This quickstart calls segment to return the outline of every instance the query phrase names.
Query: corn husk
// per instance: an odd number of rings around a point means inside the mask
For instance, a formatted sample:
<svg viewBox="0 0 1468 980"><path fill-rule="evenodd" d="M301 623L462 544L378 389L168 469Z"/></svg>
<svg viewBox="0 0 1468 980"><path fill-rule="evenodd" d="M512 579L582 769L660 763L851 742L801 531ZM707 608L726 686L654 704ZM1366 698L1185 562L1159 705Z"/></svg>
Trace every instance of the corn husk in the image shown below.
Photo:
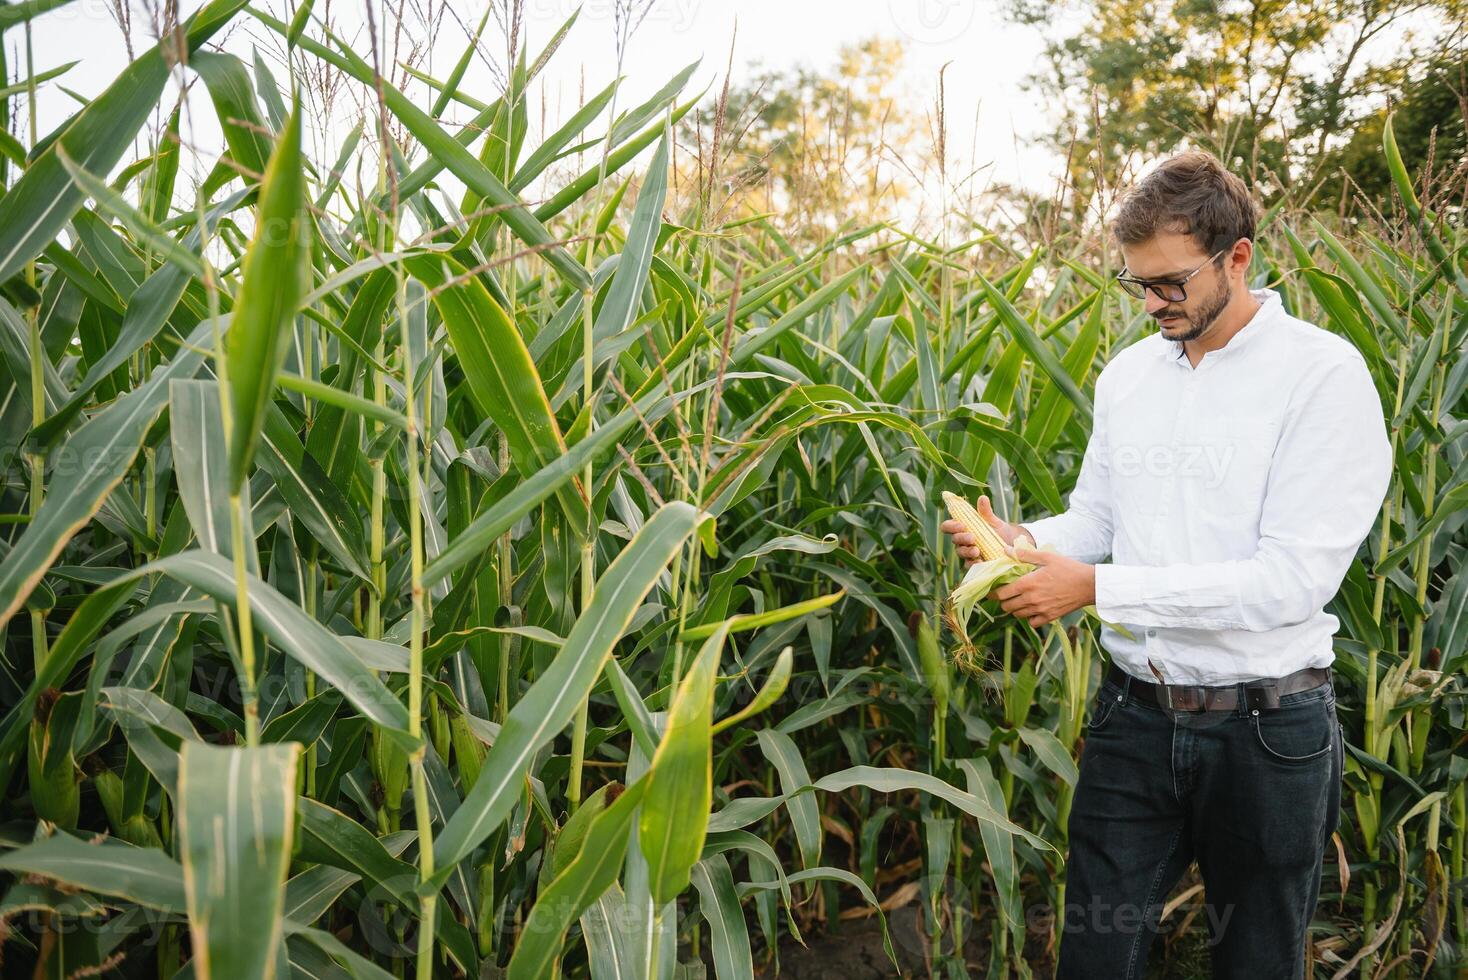
<svg viewBox="0 0 1468 980"><path fill-rule="evenodd" d="M1031 571L1035 565L1015 559L1005 551L1005 544L994 529L983 519L966 499L945 490L941 496L949 514L975 537L982 559L970 566L964 577L950 594L949 599L958 624L965 629L976 606L990 591Z"/></svg>
<svg viewBox="0 0 1468 980"><path fill-rule="evenodd" d="M951 516L973 534L983 558L969 567L963 578L949 595L949 615L945 618L960 640L960 650L972 653L972 644L967 638L968 625L975 609L982 611L980 603L992 590L1021 577L1034 569L1035 565L1012 557L995 531L964 498L944 490L942 498ZM1093 604L1083 608L1089 616L1132 640L1134 635L1124 626L1100 618ZM1037 550L1056 551L1052 545L1039 546ZM1034 541L1025 537L1029 547L1036 548Z"/></svg>

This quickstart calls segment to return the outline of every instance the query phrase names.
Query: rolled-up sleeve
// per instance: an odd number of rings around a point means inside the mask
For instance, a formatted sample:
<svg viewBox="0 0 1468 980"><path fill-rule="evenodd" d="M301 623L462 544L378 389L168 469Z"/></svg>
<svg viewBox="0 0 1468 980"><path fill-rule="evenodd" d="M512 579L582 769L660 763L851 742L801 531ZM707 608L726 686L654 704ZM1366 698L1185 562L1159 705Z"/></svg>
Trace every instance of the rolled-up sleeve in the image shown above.
<svg viewBox="0 0 1468 980"><path fill-rule="evenodd" d="M1300 623L1319 612L1336 593L1360 545L1373 526L1390 484L1392 452L1380 401L1364 360L1352 350L1296 389L1283 424L1266 483L1257 549L1250 559L1153 566L1103 564L1096 567L1096 609L1102 619L1144 626L1263 631Z"/></svg>
<svg viewBox="0 0 1468 980"><path fill-rule="evenodd" d="M1110 483L1108 436L1109 400L1107 396L1106 373L1103 369L1096 382L1092 432L1065 512L1046 518L1020 523L1040 547L1051 546L1061 554L1089 564L1100 561L1111 553L1113 544L1113 504Z"/></svg>

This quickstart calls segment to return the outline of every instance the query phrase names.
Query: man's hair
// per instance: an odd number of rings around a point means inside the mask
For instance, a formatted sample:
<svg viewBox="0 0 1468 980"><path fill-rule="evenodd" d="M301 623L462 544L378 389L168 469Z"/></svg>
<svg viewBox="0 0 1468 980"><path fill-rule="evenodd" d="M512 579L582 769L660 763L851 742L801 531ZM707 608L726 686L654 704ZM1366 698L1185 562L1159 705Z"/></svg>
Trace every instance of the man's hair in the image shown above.
<svg viewBox="0 0 1468 980"><path fill-rule="evenodd" d="M1214 155L1205 151L1188 151L1169 158L1150 173L1125 197L1113 226L1113 234L1121 245L1136 245L1166 231L1187 234L1209 255L1226 248L1240 238L1253 239L1261 210L1241 179L1226 169Z"/></svg>

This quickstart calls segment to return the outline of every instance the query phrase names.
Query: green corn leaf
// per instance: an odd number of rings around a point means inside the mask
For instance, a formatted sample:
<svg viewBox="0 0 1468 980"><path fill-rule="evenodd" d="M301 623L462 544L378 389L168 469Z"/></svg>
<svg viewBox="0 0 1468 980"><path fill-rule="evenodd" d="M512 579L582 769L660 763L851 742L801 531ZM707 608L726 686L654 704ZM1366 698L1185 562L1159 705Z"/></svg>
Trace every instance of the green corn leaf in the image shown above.
<svg viewBox="0 0 1468 980"><path fill-rule="evenodd" d="M620 793L612 803L595 816L586 831L584 841L574 857L540 895L530 914L511 959L507 976L513 980L540 980L553 976L554 965L569 926L614 884L621 869L628 846L632 819L649 781L645 777Z"/></svg>
<svg viewBox="0 0 1468 980"><path fill-rule="evenodd" d="M289 937L290 965L296 965L298 956L305 950L314 950L319 956L312 961L311 970L305 975L313 977L323 975L317 972L321 956L326 957L329 965L336 968L336 973L328 972L324 975L334 980L338 976L352 980L398 980L395 976L365 957L354 951L332 933L322 929L316 929L288 919L284 923L284 931Z"/></svg>
<svg viewBox="0 0 1468 980"><path fill-rule="evenodd" d="M837 791L859 786L886 793L908 790L918 790L947 801L982 822L990 823L1010 834L1019 836L1038 849L1055 852L1055 848L1043 839L1019 826L988 804L932 775L914 771L866 766L856 766L827 776L807 785L796 787L779 797L741 797L711 816L709 827L710 833L737 830L775 811L791 797L814 790Z"/></svg>
<svg viewBox="0 0 1468 980"><path fill-rule="evenodd" d="M168 556L125 573L91 594L79 605L26 692L0 723L0 776L7 776L25 733L31 710L40 691L58 685L85 651L87 643L103 628L108 617L129 597L140 581L159 571L231 607L237 598L232 565L228 560L208 552L192 551ZM338 689L364 715L374 721L409 751L419 743L407 734L407 713L401 702L376 677L349 644L307 615L269 584L251 574L247 587L255 624L273 643Z"/></svg>
<svg viewBox="0 0 1468 980"><path fill-rule="evenodd" d="M410 865L398 859L388 839L380 840L365 828L338 810L311 799L303 798L298 803L302 835L302 856L359 875L372 886L370 892L377 900L390 899L408 913L416 915L419 907L415 889L418 879L417 871ZM439 915L435 924L435 934L439 942L462 968L469 969L476 961L471 937L466 928L450 915Z"/></svg>
<svg viewBox="0 0 1468 980"><path fill-rule="evenodd" d="M44 70L26 78L0 88L0 98L7 98L13 95L29 92L33 86L38 86L43 83L66 73L81 62L77 60L63 64L51 69ZM11 5L1 9L7 12L14 9L16 5Z"/></svg>
<svg viewBox="0 0 1468 980"><path fill-rule="evenodd" d="M1055 735L1047 730L1021 727L1017 733L1022 741L1035 753L1045 767L1058 776L1069 785L1073 787L1078 779L1078 769L1070 754Z"/></svg>
<svg viewBox="0 0 1468 980"><path fill-rule="evenodd" d="M225 340L225 372L228 378L231 413L229 426L230 492L237 493L249 473L275 385L275 377L285 353L284 338L293 324L298 306L310 283L310 221L306 210L305 181L301 151L301 117L299 95L294 96L291 114L267 165L262 182L256 232L243 261L243 280L236 300L231 328Z"/></svg>
<svg viewBox="0 0 1468 980"><path fill-rule="evenodd" d="M600 164L593 165L534 210L534 217L540 221L548 221L583 198L601 183L605 175L613 174L637 156L663 134L664 124L660 122L647 128L608 154L604 172ZM699 101L697 96L671 109L668 120L675 127ZM579 283L579 288L584 288L585 283Z"/></svg>
<svg viewBox="0 0 1468 980"><path fill-rule="evenodd" d="M372 359L357 350L375 346L384 328L386 313L396 294L396 275L392 268L380 268L369 272L360 284L341 323L339 335L347 339L338 358L332 386L347 394L356 386L364 365ZM333 405L324 395L316 394L316 398L328 402L318 409L315 422L306 437L306 449L340 487L350 486L350 476L361 456L361 423L343 406ZM293 384L290 379L282 377L280 384L287 388ZM330 284L324 282L317 292Z"/></svg>
<svg viewBox="0 0 1468 980"><path fill-rule="evenodd" d="M509 811L521 794L531 754L570 722L579 704L594 685L611 650L632 619L638 605L704 515L685 502L672 501L659 508L599 578L589 606L581 613L556 658L511 710L485 760L472 792L434 841L436 868L450 868L463 859L509 815ZM442 882L444 871L438 871L435 884Z"/></svg>
<svg viewBox="0 0 1468 980"><path fill-rule="evenodd" d="M364 84L380 89L388 108L423 145L440 166L445 167L491 205L502 208L501 219L527 246L543 250L546 259L574 288L583 288L589 280L586 270L573 259L523 203L461 143L444 131L432 117L392 84L376 77L370 65L355 53L353 46L327 33L340 52L334 52L304 36L297 41L300 47L334 64ZM288 31L287 25L252 8L251 14L282 34Z"/></svg>
<svg viewBox="0 0 1468 980"><path fill-rule="evenodd" d="M102 357L90 364L84 379L71 393L71 397L34 430L31 437L36 444L51 446L66 430L66 426L85 407L92 393L146 344L164 332L165 339L174 340L164 330L189 285L191 274L179 265L170 263L159 268L144 281L130 297L115 343L110 344ZM247 194L241 191L225 199L206 211L204 225L212 232L220 220L235 209ZM201 236L196 224L181 242L181 247L191 252L198 248ZM186 340L194 347L210 344L210 332L193 332ZM55 258L56 252L48 252L48 257Z"/></svg>
<svg viewBox="0 0 1468 980"><path fill-rule="evenodd" d="M293 48L304 31L309 21L312 9L314 5L314 0L301 0L292 18L286 33L287 48Z"/></svg>
<svg viewBox="0 0 1468 980"><path fill-rule="evenodd" d="M167 732L181 741L201 741L200 737L184 712L150 691L139 688L104 686L99 691L100 697L98 707L107 710L114 718L145 723Z"/></svg>
<svg viewBox="0 0 1468 980"><path fill-rule="evenodd" d="M621 333L632 321L647 283L654 251L662 224L662 212L666 197L670 132L665 132L658 144L639 192L625 243L605 298L595 318L593 329L593 342L599 342Z"/></svg>
<svg viewBox="0 0 1468 980"><path fill-rule="evenodd" d="M951 417L950 425L960 426L975 438L996 448L1012 466L1022 486L1036 497L1042 506L1058 514L1065 509L1053 477L1034 447L1000 419L975 406L963 405L953 410Z"/></svg>
<svg viewBox="0 0 1468 980"><path fill-rule="evenodd" d="M430 255L409 258L404 263L412 275L431 289L433 301L442 316L452 344L469 383L469 393L479 407L496 422L509 443L511 453L522 473L533 474L566 454L567 446L547 399L537 371L518 329L477 277L466 277L463 268L446 256ZM562 484L556 493L572 527L585 527L589 512L578 480L570 486Z"/></svg>
<svg viewBox="0 0 1468 980"><path fill-rule="evenodd" d="M178 837L183 867L196 976L267 980L274 975L276 946L281 942L284 887L295 825L296 770L302 747L298 743L226 747L185 740L181 748L178 790Z"/></svg>
<svg viewBox="0 0 1468 980"><path fill-rule="evenodd" d="M657 742L655 737L656 727L652 717L632 681L628 678L614 657L607 662L607 678L612 691L624 715L624 719L632 733L637 745L646 756L651 757L656 751Z"/></svg>
<svg viewBox="0 0 1468 980"><path fill-rule="evenodd" d="M1027 356L1072 403L1088 430L1091 425L1093 413L1090 402L1074 381L1052 349L1041 340L1032 327L1007 296L976 271L975 276L989 297L989 301L1014 340L1023 348Z"/></svg>
<svg viewBox="0 0 1468 980"><path fill-rule="evenodd" d="M7 4L0 8L0 32L18 24L24 23L42 14L67 5L72 0L23 0L23 2Z"/></svg>
<svg viewBox="0 0 1468 980"><path fill-rule="evenodd" d="M1427 537L1432 534L1449 518L1468 507L1468 484L1460 484L1443 495L1434 506L1432 515L1418 526L1415 532L1404 541L1378 560L1373 570L1376 575L1386 574L1404 559Z"/></svg>
<svg viewBox="0 0 1468 980"><path fill-rule="evenodd" d="M228 558L232 556L229 503L228 460L224 437L219 391L216 382L177 379L170 383L170 439L175 458L179 496L199 542L204 549ZM247 561L254 559L250 569L258 573L257 549L247 546Z"/></svg>
<svg viewBox="0 0 1468 980"><path fill-rule="evenodd" d="M249 172L238 174L246 185L252 185L265 170L271 153L271 145L265 121L259 110L251 85L250 76L243 62L234 55L215 51L202 51L190 58L188 66L202 77L208 90L232 161Z"/></svg>
<svg viewBox="0 0 1468 980"><path fill-rule="evenodd" d="M1405 324L1383 288L1383 283L1370 273L1343 243L1317 220L1313 223L1327 250L1377 316L1391 331L1399 341L1406 343L1408 336Z"/></svg>
<svg viewBox="0 0 1468 980"><path fill-rule="evenodd" d="M796 792L799 788L810 784L811 780L803 758L791 737L783 731L766 728L757 732L758 742L765 757L778 773L781 787L785 792L784 802L790 816L803 866L809 869L819 864L822 846L822 834L819 810L813 794Z"/></svg>
<svg viewBox="0 0 1468 980"><path fill-rule="evenodd" d="M1389 173L1409 216L1417 225L1423 240L1433 258L1451 268L1457 288L1461 296L1468 297L1468 276L1464 273L1460 263L1453 261L1445 244L1436 233L1430 223L1436 217L1430 212L1423 208L1414 188L1395 135L1395 110L1387 115L1382 134L1383 150Z"/></svg>
<svg viewBox="0 0 1468 980"><path fill-rule="evenodd" d="M73 160L62 144L55 147L56 154L69 176L85 193L95 201L100 209L123 223L135 237L145 242L150 251L175 264L192 276L203 276L203 266L197 254L170 236L97 176L85 170Z"/></svg>
<svg viewBox="0 0 1468 980"><path fill-rule="evenodd" d="M793 672L793 648L787 645L780 652L773 667L762 686L747 706L736 713L720 720L712 728L714 735L728 728L741 723L767 709L781 697L785 691Z"/></svg>
<svg viewBox="0 0 1468 980"><path fill-rule="evenodd" d="M744 614L729 618L721 623L704 624L682 631L680 635L681 639L690 641L709 637L722 627L729 632L743 632L799 618L832 606L846 595L843 589L836 592L784 606L761 613Z"/></svg>
<svg viewBox="0 0 1468 980"><path fill-rule="evenodd" d="M0 297L0 356L17 392L31 393L30 327L26 319L16 307ZM41 358L43 411L50 412L66 397L66 385L49 358Z"/></svg>
<svg viewBox="0 0 1468 980"><path fill-rule="evenodd" d="M361 880L361 876L355 873L326 865L317 865L292 877L286 882L283 909L284 917L303 925L309 925L327 913L348 887Z"/></svg>
<svg viewBox="0 0 1468 980"><path fill-rule="evenodd" d="M412 866L401 860L389 849L387 841L378 839L370 831L340 811L310 799L302 799L299 803L302 835L302 854L311 860L357 874L374 885L378 892L410 909L414 907L413 890L416 874Z"/></svg>
<svg viewBox="0 0 1468 980"><path fill-rule="evenodd" d="M754 974L752 953L748 930L728 861L723 855L715 855L699 861L692 870L692 881L698 892L700 910L709 926L711 951L718 980L753 980Z"/></svg>
<svg viewBox="0 0 1468 980"><path fill-rule="evenodd" d="M997 907L1004 925L1018 942L1025 926L1022 914L1017 871L1012 837L990 823L980 823L980 837L998 898ZM1005 807L1005 799L999 781L994 777L991 764L987 759L973 760L964 759L957 761L965 774L969 793L995 810L1002 812Z"/></svg>
<svg viewBox="0 0 1468 980"><path fill-rule="evenodd" d="M35 157L18 180L0 200L0 283L9 279L56 238L84 202L85 194L67 173L54 148L63 146L79 167L94 174L109 174L155 109L169 76L169 59L163 47L177 43L171 38L143 53L120 74L107 89L58 130L54 140L35 151ZM243 6L247 0L214 0L186 21L184 45L191 54L214 34ZM15 11L22 8L8 6L0 10Z"/></svg>
<svg viewBox="0 0 1468 980"><path fill-rule="evenodd" d="M549 166L562 156L573 139L604 111L614 95L620 80L615 80L586 100L556 132L545 138L539 147L531 153L516 172L509 185L510 189L518 194Z"/></svg>
<svg viewBox="0 0 1468 980"><path fill-rule="evenodd" d="M64 833L58 834L0 855L0 870L18 874L33 874L56 880L74 888L123 899L151 908L166 911L183 911L187 905L182 867L161 850L140 848L110 840L91 844Z"/></svg>
<svg viewBox="0 0 1468 980"><path fill-rule="evenodd" d="M171 379L190 377L202 364L202 353L184 348L169 364L155 370L149 380L104 409L73 433L57 454L68 468L63 474L53 468L52 480L63 479L67 492L48 495L0 567L0 624L5 623L35 587L70 538L89 521L130 468L142 446L146 433L166 403ZM209 332L202 326L190 338L201 343Z"/></svg>
<svg viewBox="0 0 1468 980"><path fill-rule="evenodd" d="M1060 436L1073 411L1073 405L1055 385L1047 383L1036 400L1034 409L1026 420L1024 440L1040 452L1050 448ZM1083 385L1090 372L1101 341L1106 307L1106 292L1099 291L1090 305L1090 311L1077 333L1074 341L1068 345L1062 358L1062 366L1078 386Z"/></svg>
<svg viewBox="0 0 1468 980"><path fill-rule="evenodd" d="M812 293L782 315L767 327L746 331L735 345L730 357L730 363L735 366L746 362L787 332L811 317L831 307L856 281L867 273L867 266L857 266Z"/></svg>
<svg viewBox="0 0 1468 980"><path fill-rule="evenodd" d="M293 516L300 521L313 539L345 568L364 582L370 582L367 539L358 513L317 461L306 452L279 409L272 404L266 414L257 461L261 470L269 475Z"/></svg>
<svg viewBox="0 0 1468 980"><path fill-rule="evenodd" d="M875 910L883 935L884 949L893 965L897 965L896 954L882 907L875 894L861 877L843 869L825 866L792 873L784 883L773 881L758 881L741 883L737 889L741 896L762 890L768 890L808 881L828 880L845 884L857 890L868 905Z"/></svg>
<svg viewBox="0 0 1468 980"><path fill-rule="evenodd" d="M712 794L712 713L715 680L728 629L724 624L706 639L681 682L671 704L665 732L653 758L638 827L639 846L649 868L649 885L654 904L661 906L673 900L688 887L690 870L702 852Z"/></svg>

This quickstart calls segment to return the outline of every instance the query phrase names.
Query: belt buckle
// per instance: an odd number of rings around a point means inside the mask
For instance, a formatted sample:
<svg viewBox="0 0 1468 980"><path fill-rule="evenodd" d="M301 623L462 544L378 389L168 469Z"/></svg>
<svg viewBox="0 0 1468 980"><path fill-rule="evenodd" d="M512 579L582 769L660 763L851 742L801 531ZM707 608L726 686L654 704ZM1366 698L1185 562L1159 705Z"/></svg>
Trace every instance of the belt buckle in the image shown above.
<svg viewBox="0 0 1468 980"><path fill-rule="evenodd" d="M1270 710L1280 708L1280 696L1277 683L1272 683L1265 684L1247 684L1245 690L1247 702L1250 708L1256 710Z"/></svg>
<svg viewBox="0 0 1468 980"><path fill-rule="evenodd" d="M1168 709L1176 712L1199 713L1206 710L1206 695L1202 687L1198 685L1162 685Z"/></svg>

